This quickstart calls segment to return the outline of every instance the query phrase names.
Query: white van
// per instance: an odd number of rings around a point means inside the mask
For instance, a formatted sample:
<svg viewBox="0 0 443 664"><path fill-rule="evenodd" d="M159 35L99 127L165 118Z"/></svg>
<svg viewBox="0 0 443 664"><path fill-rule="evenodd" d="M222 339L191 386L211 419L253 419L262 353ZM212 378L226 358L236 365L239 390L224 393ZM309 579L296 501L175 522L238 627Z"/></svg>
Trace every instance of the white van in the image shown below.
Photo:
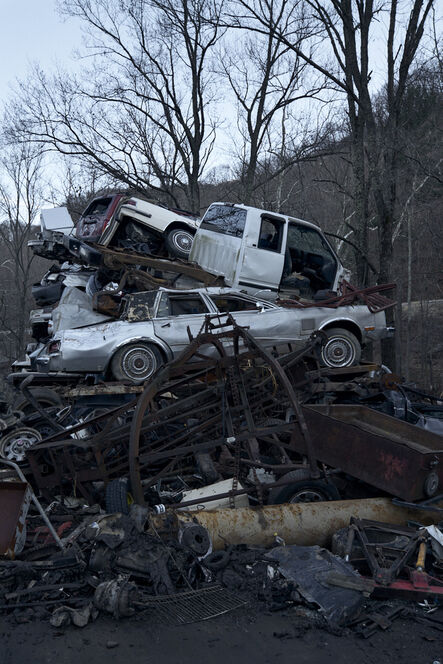
<svg viewBox="0 0 443 664"><path fill-rule="evenodd" d="M193 242L189 259L210 273L223 276L227 285L270 299L280 293L296 294L306 299L325 299L325 294L338 290L341 280L350 278L350 272L344 268L334 250L318 226L289 216L238 204L215 202L209 207L202 220Z"/></svg>

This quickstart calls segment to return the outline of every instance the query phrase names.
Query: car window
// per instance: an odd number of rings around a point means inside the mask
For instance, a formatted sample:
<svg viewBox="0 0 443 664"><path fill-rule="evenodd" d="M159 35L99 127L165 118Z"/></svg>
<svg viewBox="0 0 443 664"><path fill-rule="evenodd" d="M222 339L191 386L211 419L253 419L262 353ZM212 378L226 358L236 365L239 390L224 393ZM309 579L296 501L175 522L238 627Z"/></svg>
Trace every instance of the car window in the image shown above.
<svg viewBox="0 0 443 664"><path fill-rule="evenodd" d="M312 228L290 222L288 229L288 233L287 246L291 249L319 255L325 257L335 262L334 255L323 237L318 231Z"/></svg>
<svg viewBox="0 0 443 664"><path fill-rule="evenodd" d="M127 295L123 298L124 306L124 311L123 316L130 322L136 322L146 320L150 320L153 316L154 307L157 294L156 291L147 291Z"/></svg>
<svg viewBox="0 0 443 664"><path fill-rule="evenodd" d="M282 221L266 217L263 217L261 222L260 233L258 243L258 248L279 253L281 250L283 230L283 223Z"/></svg>
<svg viewBox="0 0 443 664"><path fill-rule="evenodd" d="M258 310L254 301L250 301L242 298L230 296L213 296L211 298L218 310L223 313L245 311L253 311Z"/></svg>
<svg viewBox="0 0 443 664"><path fill-rule="evenodd" d="M105 213L109 206L113 198L109 197L110 198L104 198L93 201L88 207L86 211L84 212L82 216L88 216L94 214L101 214Z"/></svg>
<svg viewBox="0 0 443 664"><path fill-rule="evenodd" d="M214 232L220 233L237 237L242 237L243 235L246 219L246 211L230 205L213 205L208 209L203 218L200 228L210 230Z"/></svg>
<svg viewBox="0 0 443 664"><path fill-rule="evenodd" d="M191 295L178 295L167 293L162 293L157 313L157 317L176 316L184 315L203 314L209 313L208 307L200 296L195 294Z"/></svg>

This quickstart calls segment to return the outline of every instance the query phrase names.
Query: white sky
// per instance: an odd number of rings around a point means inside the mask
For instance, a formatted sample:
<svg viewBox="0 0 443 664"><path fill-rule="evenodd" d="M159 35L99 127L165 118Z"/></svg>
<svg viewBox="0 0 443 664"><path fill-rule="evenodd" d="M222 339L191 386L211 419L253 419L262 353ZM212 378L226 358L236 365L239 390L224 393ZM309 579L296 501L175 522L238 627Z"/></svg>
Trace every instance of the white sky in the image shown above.
<svg viewBox="0 0 443 664"><path fill-rule="evenodd" d="M10 87L14 82L16 78L25 78L31 63L37 62L45 68L49 68L57 62L68 64L73 49L80 45L81 39L81 31L78 23L71 19L64 22L57 13L55 0L0 0L0 104L4 103L11 95Z"/></svg>
<svg viewBox="0 0 443 664"><path fill-rule="evenodd" d="M56 9L56 0L0 0L0 109L12 94L12 87L16 79L25 78L32 64L36 62L47 71L53 70L57 62L69 69L74 69L73 50L82 45L82 32L79 21L71 18L62 20ZM376 90L382 83L385 64L385 27L382 20L374 38L373 43L372 64L374 68L372 81ZM227 155L223 148L227 137L221 139L221 146L217 144L213 158L222 163L226 163ZM235 110L228 102L222 110L226 118L232 115L234 123ZM443 0L435 0L436 16L441 19L442 15ZM403 0L401 4L401 14L405 19L408 13L409 0ZM214 156L218 154L218 159Z"/></svg>

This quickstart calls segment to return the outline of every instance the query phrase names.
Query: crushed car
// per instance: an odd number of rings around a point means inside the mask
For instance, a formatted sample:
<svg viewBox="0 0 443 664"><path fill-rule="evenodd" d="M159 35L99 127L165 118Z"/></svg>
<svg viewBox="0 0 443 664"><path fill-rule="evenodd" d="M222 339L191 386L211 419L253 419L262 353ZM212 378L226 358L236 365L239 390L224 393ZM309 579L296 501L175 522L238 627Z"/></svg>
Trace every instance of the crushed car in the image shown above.
<svg viewBox="0 0 443 664"><path fill-rule="evenodd" d="M306 309L287 308L229 289L213 287L205 289L178 290L166 289L126 295L122 302L122 312L119 320L110 320L75 329L59 322L60 329L45 346L32 354L32 362L36 370L44 372L66 372L97 374L123 381L140 382L148 380L162 364L176 356L186 347L190 339L199 333L208 315L231 313L237 324L248 328L253 336L267 348L288 344L301 345L316 330L324 330L327 340L321 351L321 363L333 367L346 367L360 362L362 345L388 335L384 311L373 315L365 306L343 307L332 309L319 307ZM84 322L89 321L85 311Z"/></svg>
<svg viewBox="0 0 443 664"><path fill-rule="evenodd" d="M187 259L192 245L193 237L199 225L198 217L182 210L177 210L133 196L122 194L112 194L94 198L81 216L76 225L75 235L79 240L105 246L111 245L144 253L153 253L158 255L165 252L174 257Z"/></svg>

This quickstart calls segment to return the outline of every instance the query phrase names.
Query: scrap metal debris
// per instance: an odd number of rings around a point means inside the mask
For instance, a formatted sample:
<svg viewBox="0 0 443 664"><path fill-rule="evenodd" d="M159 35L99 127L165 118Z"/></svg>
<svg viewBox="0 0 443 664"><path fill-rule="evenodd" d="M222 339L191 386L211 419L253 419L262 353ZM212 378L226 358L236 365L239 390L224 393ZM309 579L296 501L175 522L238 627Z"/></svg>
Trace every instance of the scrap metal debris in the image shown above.
<svg viewBox="0 0 443 664"><path fill-rule="evenodd" d="M265 347L243 313L261 322L271 306L240 292L223 292L223 280L186 261L155 255L155 242L134 236L111 248L44 231L34 250L59 261L33 289L39 309L30 313L35 342L24 362L17 362L9 381L21 394L15 408L0 400L0 611L18 621L46 618L56 628L71 624L81 628L104 613L120 620L135 616L181 624L208 619L253 604L268 610L291 609L337 633L349 628L367 638L406 614L430 622L427 605L443 595L442 464L443 402L373 363L359 362L360 341L377 337L376 322L393 303L383 294L394 285L357 289L344 280L339 292L320 291L314 303L299 298L281 302L300 329L291 339L275 319ZM116 369L90 356L86 366L51 365L54 356L61 358L59 332L69 330L73 347L100 326L100 347L119 329L126 329L159 320L155 336L164 341L161 352L138 338ZM333 318L345 307L358 309L366 324L334 342L333 329L315 330L316 306ZM165 340L179 328L180 351L170 351ZM194 326L176 320L182 312L199 317ZM404 600L421 601L413 612ZM325 347L332 348L329 365L325 361ZM204 315L196 305L198 298L206 304ZM183 304L186 292L197 300ZM396 516L402 524L385 523Z"/></svg>

